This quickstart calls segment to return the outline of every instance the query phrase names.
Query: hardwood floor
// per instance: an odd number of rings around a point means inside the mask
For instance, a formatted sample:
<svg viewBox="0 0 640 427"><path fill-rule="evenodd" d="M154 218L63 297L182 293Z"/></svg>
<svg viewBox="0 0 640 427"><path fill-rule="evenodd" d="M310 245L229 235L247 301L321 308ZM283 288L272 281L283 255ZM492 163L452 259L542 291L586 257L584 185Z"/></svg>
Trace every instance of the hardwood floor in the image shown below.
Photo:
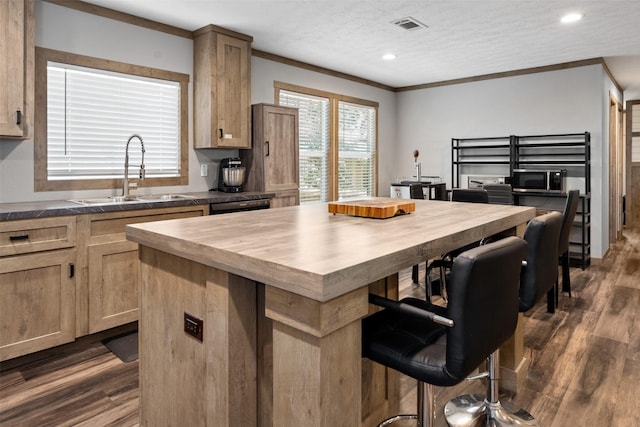
<svg viewBox="0 0 640 427"><path fill-rule="evenodd" d="M505 395L501 397L525 408L537 418L541 426L557 427L572 426L596 426L623 427L640 426L640 283L640 230L626 230L623 239L614 246L601 265L584 270L572 269L572 297L561 295L557 311L553 315L546 313L546 302L542 301L530 312L525 315L525 350L530 366L524 389L516 395ZM138 426L138 362L123 363L93 337L71 345L0 363L0 426ZM485 393L481 382L465 382L455 387L436 388L438 417L435 426L447 426L441 415L442 407L450 398L463 393ZM415 413L415 382L403 378L403 410ZM409 270L401 272L401 294L423 295L424 288L412 285ZM401 426L416 425L408 422L395 424Z"/></svg>

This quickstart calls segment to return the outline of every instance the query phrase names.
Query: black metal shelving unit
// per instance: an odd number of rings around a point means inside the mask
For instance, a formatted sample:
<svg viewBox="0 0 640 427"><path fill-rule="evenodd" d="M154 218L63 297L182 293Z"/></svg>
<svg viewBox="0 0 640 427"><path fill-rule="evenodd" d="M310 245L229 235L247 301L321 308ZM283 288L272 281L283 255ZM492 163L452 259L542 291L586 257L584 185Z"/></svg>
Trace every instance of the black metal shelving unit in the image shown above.
<svg viewBox="0 0 640 427"><path fill-rule="evenodd" d="M578 133L535 135L514 135L503 137L452 139L452 188L459 188L462 173L501 175L511 178L514 169L567 169L567 179L575 183L581 183L580 203L570 238L570 257L571 265L584 269L590 265L591 239L590 235L591 225L591 165L590 132ZM522 193L514 192L514 202L519 205L533 206L543 210L563 210L566 194L547 192L530 192Z"/></svg>
<svg viewBox="0 0 640 427"><path fill-rule="evenodd" d="M499 170L509 171L504 175L507 176L511 174L511 168L512 146L511 137L505 137L471 138L464 139L452 138L452 188L460 188L460 176L463 170L471 173L478 174L486 173L486 166L491 165L500 165L505 166Z"/></svg>

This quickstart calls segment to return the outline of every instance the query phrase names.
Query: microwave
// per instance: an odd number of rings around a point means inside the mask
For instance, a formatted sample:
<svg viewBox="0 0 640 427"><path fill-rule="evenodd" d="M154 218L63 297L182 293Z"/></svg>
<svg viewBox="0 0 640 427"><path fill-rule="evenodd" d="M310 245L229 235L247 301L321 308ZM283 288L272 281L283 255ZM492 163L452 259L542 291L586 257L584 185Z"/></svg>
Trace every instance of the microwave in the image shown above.
<svg viewBox="0 0 640 427"><path fill-rule="evenodd" d="M547 170L513 169L512 186L514 191L533 191L556 192L565 193L567 169Z"/></svg>

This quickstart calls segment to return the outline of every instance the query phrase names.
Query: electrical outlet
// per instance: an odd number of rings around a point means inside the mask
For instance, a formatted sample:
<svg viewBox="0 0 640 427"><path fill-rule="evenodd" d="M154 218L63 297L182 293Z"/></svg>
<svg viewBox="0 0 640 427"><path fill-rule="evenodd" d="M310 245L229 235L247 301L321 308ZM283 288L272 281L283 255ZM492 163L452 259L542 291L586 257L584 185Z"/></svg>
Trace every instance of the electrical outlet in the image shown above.
<svg viewBox="0 0 640 427"><path fill-rule="evenodd" d="M208 165L206 164L202 164L200 168L200 173L202 177L204 177L208 176Z"/></svg>
<svg viewBox="0 0 640 427"><path fill-rule="evenodd" d="M194 337L200 341L203 341L203 320L184 312L184 332Z"/></svg>

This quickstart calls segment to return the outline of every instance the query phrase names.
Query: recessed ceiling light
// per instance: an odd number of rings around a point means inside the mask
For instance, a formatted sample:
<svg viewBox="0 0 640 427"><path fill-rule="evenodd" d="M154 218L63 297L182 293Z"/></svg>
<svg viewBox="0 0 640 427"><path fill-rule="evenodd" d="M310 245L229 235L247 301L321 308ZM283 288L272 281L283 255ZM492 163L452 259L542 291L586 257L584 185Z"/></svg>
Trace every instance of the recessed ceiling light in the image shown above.
<svg viewBox="0 0 640 427"><path fill-rule="evenodd" d="M386 53L388 54L384 54L382 57L383 60L388 60L386 61L394 60L396 57L396 55L392 53Z"/></svg>
<svg viewBox="0 0 640 427"><path fill-rule="evenodd" d="M562 17L561 20L562 23L571 23L576 22L582 19L583 15L578 13L571 13Z"/></svg>

